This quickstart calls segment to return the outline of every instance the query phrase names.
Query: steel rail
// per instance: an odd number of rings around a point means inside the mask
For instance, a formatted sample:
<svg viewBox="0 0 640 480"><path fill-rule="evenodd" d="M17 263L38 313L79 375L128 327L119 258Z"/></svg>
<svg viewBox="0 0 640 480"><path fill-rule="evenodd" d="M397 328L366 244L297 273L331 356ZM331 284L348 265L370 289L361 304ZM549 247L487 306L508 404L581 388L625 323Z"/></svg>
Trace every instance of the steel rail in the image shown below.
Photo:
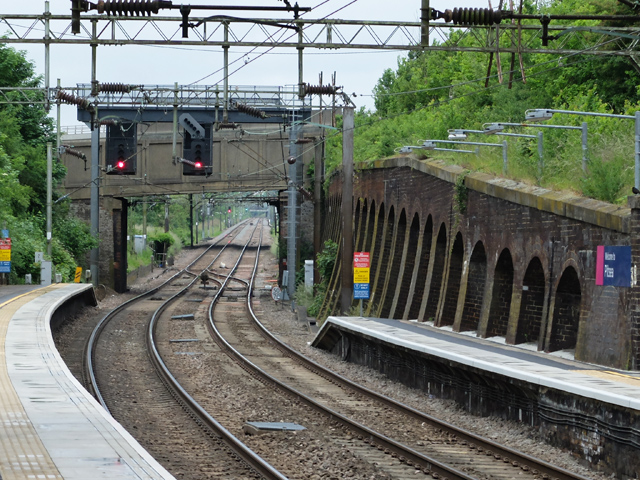
<svg viewBox="0 0 640 480"><path fill-rule="evenodd" d="M283 354L297 361L311 371L334 383L355 391L360 394L373 398L385 405L400 411L408 416L455 435L458 439L492 454L519 464L520 468L532 471L536 470L543 475L560 480L589 480L584 477L531 456L492 441L433 417L411 407L356 383L334 372L310 359L278 339L261 323L255 314L250 300L254 286L255 270L251 278L247 300L247 307L250 314L260 331L267 340L274 342Z"/></svg>
<svg viewBox="0 0 640 480"><path fill-rule="evenodd" d="M241 367L251 375L257 375L276 389L284 392L298 399L355 433L359 439L370 445L395 454L401 462L411 466L417 470L421 470L439 476L433 478L445 478L449 480L469 480L473 478L462 472L412 449L365 426L317 402L312 398L281 382L250 361L228 343L216 328L213 318L213 307L216 302L212 302L209 307L209 329L214 339L230 356L238 361ZM250 282L239 279L234 279L248 286L247 302L249 305L252 291L251 287L256 274L259 260L260 248L258 248ZM227 278L233 275L232 271ZM262 230L259 237L262 238ZM238 262L233 269L237 268Z"/></svg>
<svg viewBox="0 0 640 480"><path fill-rule="evenodd" d="M179 404L200 424L224 440L230 447L243 461L266 479L271 480L287 480L287 478L249 448L210 415L180 384L163 361L155 342L155 333L159 316L176 298L184 293L195 281L195 279L187 287L165 301L156 311L153 315L148 326L146 340L149 356L161 380ZM253 231L251 236L240 254L235 266L230 272L226 282L222 283L212 302L213 304L219 296L229 278L235 270L253 236ZM254 232L259 226L255 225ZM214 259L209 266L214 263Z"/></svg>
<svg viewBox="0 0 640 480"><path fill-rule="evenodd" d="M100 391L95 374L95 348L101 333L112 318L118 313L136 302L154 294L181 275L186 271L191 275L196 275L187 270L209 252L210 249L216 247L224 237L222 237L205 249L205 251L201 254L186 267L172 276L160 285L129 300L123 303L109 312L101 319L93 330L84 348L83 359L83 372L84 382L89 392L95 397L105 410L109 412L109 409ZM226 248L226 244L221 251ZM218 258L218 255L213 261Z"/></svg>

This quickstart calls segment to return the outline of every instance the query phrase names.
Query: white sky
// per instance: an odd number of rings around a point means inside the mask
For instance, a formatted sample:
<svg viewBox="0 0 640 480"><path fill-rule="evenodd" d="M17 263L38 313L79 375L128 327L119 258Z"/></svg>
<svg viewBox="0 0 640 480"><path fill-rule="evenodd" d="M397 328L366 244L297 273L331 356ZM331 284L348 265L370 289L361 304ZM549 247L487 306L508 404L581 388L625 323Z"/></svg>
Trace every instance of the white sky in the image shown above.
<svg viewBox="0 0 640 480"><path fill-rule="evenodd" d="M222 48L174 48L155 46L98 47L97 77L99 81L149 85L190 84L223 67ZM304 61L304 81L315 85L319 83L319 73L323 72L325 85L329 81L333 72L337 72L337 84L342 85L347 93L357 92L356 105L373 109L372 90L385 69L397 67L397 59L406 53L395 51L337 50L329 51L306 49ZM230 77L229 85L293 85L297 83L297 52L290 48L279 48L248 64ZM421 0L358 0L330 17L354 20L382 20L419 21ZM78 83L91 83L91 47L75 45L52 45L51 50L51 87L60 78L63 87L74 86ZM45 0L27 0L13 1L1 0L0 14L39 14L44 12ZM249 5L284 6L283 2L276 0L174 0L172 4L211 5ZM488 7L488 0L460 0L456 1L430 0L431 7L441 11L458 7ZM12 44L14 48L27 51L27 58L35 62L38 74L44 74L44 45ZM308 18L322 18L352 2L352 0L330 0L304 16ZM217 15L225 14L248 18L265 18L266 14L258 12L193 11L194 16ZM70 14L70 0L50 0L50 11L54 14ZM75 107L64 107L62 111L62 125L75 124ZM323 0L298 0L300 7L315 7ZM214 84L222 81L222 73L217 73L200 84ZM230 61L236 59L246 51L231 48ZM164 10L162 15L179 16L177 10ZM280 18L291 18L292 14L276 14ZM0 31L0 36L9 32L5 31ZM237 69L238 63L229 70ZM257 52L249 58L257 56Z"/></svg>

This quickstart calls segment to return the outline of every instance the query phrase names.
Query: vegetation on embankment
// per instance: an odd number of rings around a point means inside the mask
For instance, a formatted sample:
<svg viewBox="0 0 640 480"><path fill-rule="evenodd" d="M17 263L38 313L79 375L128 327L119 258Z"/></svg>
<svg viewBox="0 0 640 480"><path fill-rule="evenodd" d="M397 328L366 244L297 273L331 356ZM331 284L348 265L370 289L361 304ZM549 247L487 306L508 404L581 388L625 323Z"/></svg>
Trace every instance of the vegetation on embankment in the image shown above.
<svg viewBox="0 0 640 480"><path fill-rule="evenodd" d="M50 141L55 146L51 119L46 116L43 93L39 90L21 94L9 91L7 97L14 100L30 97L32 104L0 104L0 228L7 230L12 240L11 257L11 271L7 275L10 284L23 283L25 274L32 274L34 283L39 281L41 267L35 261L35 252L47 252L46 230L47 166L46 143ZM84 266L85 253L92 248L96 241L90 236L88 225L69 214L69 201L61 198L61 194L53 190L51 256L48 260L52 261L56 272L62 275L63 281L73 280L76 266ZM0 43L0 87L41 87L41 77L35 75L33 64L25 59L25 54ZM53 181L56 185L64 178L66 171L62 165L53 161Z"/></svg>
<svg viewBox="0 0 640 480"><path fill-rule="evenodd" d="M513 81L510 85L511 54L500 54L503 82L499 81L494 58L488 87L485 87L489 54L434 51L422 52L411 52L398 60L398 69L385 71L374 90L376 112L361 110L356 113L354 158L356 162L370 161L394 155L400 147L420 145L426 139L447 139L449 129L482 130L485 123L496 122L522 123L527 109L553 109L633 115L640 107L639 74L627 57L591 55L587 52L561 57L555 55L523 54L524 72L520 70L517 55L514 62ZM468 141L495 143L508 139L508 177L554 189L568 190L612 203L623 203L634 182L634 120L557 114L547 124L580 126L584 120L588 125L588 168L586 174L582 170L581 132L577 130L543 129L544 141L543 168L540 173L536 139L507 137L470 133ZM617 0L524 2L524 12L534 14L548 13L629 14L634 12ZM494 147L480 147L479 154L452 153L421 150L425 157L440 158L471 170L503 175L502 150ZM341 164L341 135L329 138L327 165L330 171ZM461 38L461 32L453 31L446 42L474 45L474 36ZM515 127L504 130L513 133L535 135L539 129ZM568 41L564 48L580 51L585 47L577 39ZM607 27L602 22L588 21L574 22L570 25ZM476 148L459 146L470 151ZM584 33L596 37L597 33Z"/></svg>

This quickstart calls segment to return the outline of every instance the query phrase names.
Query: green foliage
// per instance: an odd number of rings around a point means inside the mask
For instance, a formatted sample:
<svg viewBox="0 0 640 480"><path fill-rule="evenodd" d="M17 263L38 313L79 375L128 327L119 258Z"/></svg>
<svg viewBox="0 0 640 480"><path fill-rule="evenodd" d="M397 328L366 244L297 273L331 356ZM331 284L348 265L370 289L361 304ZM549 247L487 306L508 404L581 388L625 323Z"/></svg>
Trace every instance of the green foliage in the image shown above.
<svg viewBox="0 0 640 480"><path fill-rule="evenodd" d="M152 250L149 248L144 248L140 254L132 253L130 252L127 257L127 273L133 272L141 266L145 266L151 264L152 260Z"/></svg>
<svg viewBox="0 0 640 480"><path fill-rule="evenodd" d="M38 279L40 275L40 271L39 264L35 264L35 252L46 252L46 244L44 236L41 229L30 219L16 219L12 218L7 223L7 227L10 231L12 239L11 266L11 271L9 277L10 284L16 284L23 283L25 274L31 274L34 281Z"/></svg>
<svg viewBox="0 0 640 480"><path fill-rule="evenodd" d="M163 233L157 233L152 236L148 238L149 242L152 246L153 250L157 253L168 253L170 248L175 242L175 237L168 233L161 232Z"/></svg>
<svg viewBox="0 0 640 480"><path fill-rule="evenodd" d="M323 250L317 254L317 268L320 274L322 282L328 281L331 276L336 260L339 245L331 240L327 240L324 244Z"/></svg>
<svg viewBox="0 0 640 480"><path fill-rule="evenodd" d="M523 54L526 82L522 81L517 61L513 84L508 83L511 54L501 54L500 58L504 76L503 84L498 83L495 56L488 89L484 85L487 73L488 55L481 53L423 50L399 58L397 69L384 71L374 90L376 112L359 111L356 116L354 159L358 163L389 157L403 145L419 145L426 139L447 139L447 130L457 128L480 130L488 122L522 123L526 109L540 108L633 115L640 107L639 75L627 58L620 56L573 55L559 59L543 54ZM633 157L633 126L631 120L556 114L549 124L579 126L585 120L588 125L589 150L592 159L600 154L609 169L604 185L598 167L588 170L586 177L582 170L582 151L580 131L544 129L543 164L540 160L535 139L508 138L508 177L554 189L581 192L586 195L624 201L616 191L617 178L623 180L622 193L632 186L628 168ZM524 12L531 14L554 13L622 14L630 9L615 0L565 1L524 2ZM429 157L472 170L503 176L502 150L495 147L481 147L478 155L441 152L413 152L420 158ZM341 136L337 134L327 140L327 176L341 164ZM443 45L480 46L475 36L453 31ZM505 137L470 134L469 141L501 143ZM584 47L577 38L564 38L564 48L580 51ZM571 20L571 26L601 26L602 22ZM515 127L504 132L534 134L536 130ZM532 47L541 46L540 39L528 39ZM626 162L611 160L626 157ZM540 23L533 19L522 23Z"/></svg>
<svg viewBox="0 0 640 480"><path fill-rule="evenodd" d="M309 316L316 317L319 312L323 302L328 285L336 260L338 249L338 244L330 240L325 241L323 250L317 254L317 260L316 264L321 276L321 283L314 285L313 293L303 288L296 289L295 299L298 304L307 307L307 312Z"/></svg>
<svg viewBox="0 0 640 480"><path fill-rule="evenodd" d="M316 317L319 312L323 302L327 287L327 283L322 283L315 286L315 295L313 295L312 302L308 305L307 310L308 315L312 317Z"/></svg>
<svg viewBox="0 0 640 480"><path fill-rule="evenodd" d="M625 157L617 156L608 161L597 159L592 160L589 165L590 175L582 180L583 193L590 197L612 203L619 202L621 192L626 183L633 181L632 172L632 168L625 168Z"/></svg>
<svg viewBox="0 0 640 480"><path fill-rule="evenodd" d="M82 259L84 254L98 245L98 241L90 233L90 229L89 225L75 217L66 216L57 220L54 224L53 235L69 253L78 260Z"/></svg>
<svg viewBox="0 0 640 480"><path fill-rule="evenodd" d="M467 209L468 189L465 184L465 179L468 173L467 171L466 173L459 175L456 180L455 187L454 199L458 213L463 214L465 213Z"/></svg>
<svg viewBox="0 0 640 480"><path fill-rule="evenodd" d="M42 103L44 92L35 90L24 94L33 100L33 104L12 105L8 104L0 105L0 223L9 229L12 241L11 271L9 275L10 283L23 283L25 274L31 274L34 281L38 281L40 273L39 265L34 263L35 252L46 252L47 244L45 236L46 186L46 143L52 140L52 120L47 115ZM53 227L51 245L51 259L56 273L62 274L63 282L73 279L76 265L80 264L86 252L97 243L90 235L88 227L69 214L68 203L60 202L53 206ZM25 59L25 54L0 43L0 87L38 87L42 79L34 74L34 65ZM58 183L66 174L64 167L57 162L53 162L53 200L57 200L60 195L56 189ZM18 94L9 90L6 94L10 99Z"/></svg>
<svg viewBox="0 0 640 480"><path fill-rule="evenodd" d="M75 270L77 263L71 254L57 238L53 238L51 244L52 245L51 260L55 267L55 273L62 274L62 282L68 282L74 280Z"/></svg>

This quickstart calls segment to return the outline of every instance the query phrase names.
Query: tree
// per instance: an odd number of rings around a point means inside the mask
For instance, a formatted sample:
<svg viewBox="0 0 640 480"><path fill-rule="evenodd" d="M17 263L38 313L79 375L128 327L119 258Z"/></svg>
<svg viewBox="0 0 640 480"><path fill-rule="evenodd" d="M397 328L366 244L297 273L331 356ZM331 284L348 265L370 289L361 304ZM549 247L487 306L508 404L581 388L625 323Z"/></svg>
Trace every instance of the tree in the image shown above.
<svg viewBox="0 0 640 480"><path fill-rule="evenodd" d="M36 90L22 96L10 91L6 94L9 99L23 99L27 94L34 102L30 104L0 104L0 222L9 229L12 240L12 269L10 276L10 283L20 283L27 272L38 277L39 269L34 262L34 252L46 250L45 228L46 190L46 143L52 140L52 120L48 118L43 104L44 92ZM68 281L76 264L81 262L85 253L97 243L90 235L88 227L69 215L67 205L60 203L54 207L54 238L52 242L52 260L58 272L63 274L63 279ZM35 74L34 65L25 58L25 54L5 45L0 45L0 87L38 87L41 83L41 77ZM61 164L54 162L53 169L54 186L67 173ZM60 198L54 188L53 199Z"/></svg>

